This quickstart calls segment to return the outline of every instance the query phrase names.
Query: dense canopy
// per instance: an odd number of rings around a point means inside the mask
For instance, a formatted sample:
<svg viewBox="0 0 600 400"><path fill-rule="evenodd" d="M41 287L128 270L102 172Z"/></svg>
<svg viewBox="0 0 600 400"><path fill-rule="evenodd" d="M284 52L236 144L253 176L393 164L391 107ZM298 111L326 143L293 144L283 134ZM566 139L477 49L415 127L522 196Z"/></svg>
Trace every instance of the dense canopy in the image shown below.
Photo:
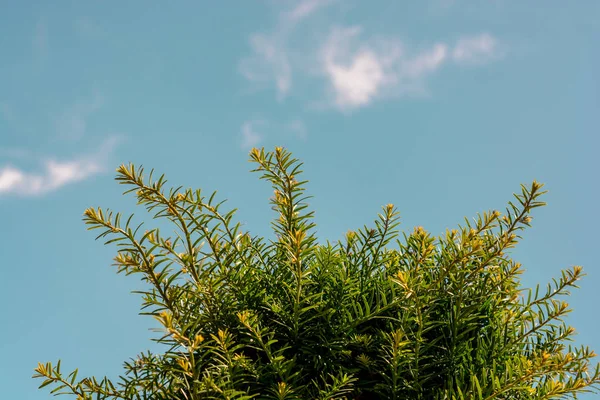
<svg viewBox="0 0 600 400"><path fill-rule="evenodd" d="M166 348L162 354L143 353L125 363L125 374L117 381L95 378L78 379L77 371L63 375L59 364L39 364L35 374L56 393L70 393L81 399L487 399L563 399L599 387L600 373L591 349L568 345L575 331L563 321L570 308L562 299L583 275L580 266L567 270L546 288L522 289L520 283L521 265L511 259L508 251L518 243L520 232L531 224L531 210L542 205L542 185L536 182L522 188L504 212L488 211L437 238L420 227L399 237L399 214L392 204L385 205L372 226L350 231L337 243L320 243L316 237L313 215L308 206L299 163L286 149L278 148L273 152L255 149L249 154L262 178L270 182L275 191L271 201L277 217L272 221L273 241L246 233L213 194L207 197L199 190L167 189L165 177L144 176L144 170L131 165L119 167L117 178L156 219L166 219L174 230L164 237L160 229L134 226L132 220L108 210L92 208L85 211L84 222L119 249L115 261L119 272L138 275L147 283L142 312L155 318L163 329L156 340Z"/></svg>

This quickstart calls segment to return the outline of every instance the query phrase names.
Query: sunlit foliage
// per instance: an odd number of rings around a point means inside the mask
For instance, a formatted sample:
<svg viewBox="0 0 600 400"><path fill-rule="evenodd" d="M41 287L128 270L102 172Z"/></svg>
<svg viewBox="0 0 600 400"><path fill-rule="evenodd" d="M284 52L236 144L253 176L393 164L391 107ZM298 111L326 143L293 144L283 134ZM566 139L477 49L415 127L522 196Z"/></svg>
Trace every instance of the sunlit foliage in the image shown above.
<svg viewBox="0 0 600 400"><path fill-rule="evenodd" d="M249 154L258 174L275 188L271 202L276 215L272 223L275 240L252 236L233 220L235 210L227 211L214 194L206 196L199 190L167 189L164 175L157 179L132 165L119 167L117 178L156 219L167 219L175 230L165 237L157 228L145 230L109 210L91 208L85 211L84 222L119 250L114 260L119 272L139 275L147 284L141 313L154 317L164 333L155 339L165 347L162 354L143 353L125 363L120 381L92 378L77 379L77 371L64 375L59 364L39 364L34 375L55 393L70 393L81 399L550 399L566 398L599 387L600 374L591 349L569 345L574 330L563 322L569 306L562 300L583 276L580 266L566 271L546 288L522 289L520 283L521 265L510 258L508 251L518 243L520 232L530 225L532 209L539 207L542 185L536 182L522 188L504 212L488 211L437 238L420 228L400 237L398 233L399 217L394 205L385 205L372 226L349 232L338 243L320 243L315 236L313 213L309 210L299 163L288 151L277 147L273 153L255 149Z"/></svg>

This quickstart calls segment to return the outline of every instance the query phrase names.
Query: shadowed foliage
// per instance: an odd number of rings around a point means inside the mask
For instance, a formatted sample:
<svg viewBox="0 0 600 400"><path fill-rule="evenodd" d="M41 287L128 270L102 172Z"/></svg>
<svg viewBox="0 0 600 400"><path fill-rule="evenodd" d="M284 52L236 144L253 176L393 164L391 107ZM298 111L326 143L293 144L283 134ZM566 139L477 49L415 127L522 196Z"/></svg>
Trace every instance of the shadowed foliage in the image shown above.
<svg viewBox="0 0 600 400"><path fill-rule="evenodd" d="M166 348L162 354L143 353L125 363L120 381L92 378L77 379L77 371L63 375L59 364L39 363L34 377L44 379L40 387L51 386L53 393L73 394L79 399L518 399L574 398L577 393L598 389L600 373L591 349L568 345L575 331L563 322L569 306L561 300L583 275L580 266L566 271L546 287L525 290L520 287L521 266L509 258L508 251L518 243L520 232L531 224L531 210L544 204L540 200L542 185L536 182L522 188L504 212L488 211L437 238L420 228L400 237L398 213L393 205L386 205L372 226L350 231L337 243L319 243L315 235L313 213L308 208L299 162L286 150L277 147L273 153L255 149L249 154L258 174L275 188L271 201L276 217L272 223L275 240L253 237L234 222L234 210L226 211L214 194L206 197L200 190L166 189L164 175L157 179L132 165L119 167L117 178L156 219L166 219L175 229L166 237L157 229L144 230L112 211L91 208L85 211L84 222L118 250L115 262L119 272L139 275L147 284L141 313L154 317L162 328L156 340Z"/></svg>

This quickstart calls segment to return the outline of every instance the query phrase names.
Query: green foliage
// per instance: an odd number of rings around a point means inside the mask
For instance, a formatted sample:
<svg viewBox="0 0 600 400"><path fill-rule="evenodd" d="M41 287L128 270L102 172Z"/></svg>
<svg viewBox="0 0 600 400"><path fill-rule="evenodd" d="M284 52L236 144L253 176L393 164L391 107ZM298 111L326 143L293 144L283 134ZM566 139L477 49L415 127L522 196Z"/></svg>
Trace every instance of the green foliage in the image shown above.
<svg viewBox="0 0 600 400"><path fill-rule="evenodd" d="M593 351L569 345L574 330L563 322L569 306L561 300L583 275L580 266L566 271L545 289L521 290L519 279L522 267L508 257L507 251L516 245L521 231L531 223L530 211L541 205L542 185L536 182L520 191L503 215L499 211L488 212L437 238L420 229L398 238L398 213L392 204L385 206L372 227L349 232L336 244L319 244L314 234L313 213L308 211L303 181L299 181L301 164L281 147L272 152L254 149L250 156L262 178L270 182L275 191L271 202L277 216L272 225L277 240L269 241L242 231L239 223L233 223L234 211L225 211L213 194L207 198L199 190L165 189L165 176L145 178L141 167L120 166L117 178L156 219L167 219L176 229L171 237L162 236L158 229L143 230L114 212L91 208L85 211L85 224L119 249L115 261L119 272L138 275L149 284L143 295L142 313L153 316L163 328L157 341L166 346L163 354L143 353L125 364L125 373L116 384L105 378L77 380L77 370L65 377L59 365L39 364L35 376L54 387L52 393L71 393L81 399L354 399L551 399L575 397L577 393L598 389L600 370L592 365Z"/></svg>

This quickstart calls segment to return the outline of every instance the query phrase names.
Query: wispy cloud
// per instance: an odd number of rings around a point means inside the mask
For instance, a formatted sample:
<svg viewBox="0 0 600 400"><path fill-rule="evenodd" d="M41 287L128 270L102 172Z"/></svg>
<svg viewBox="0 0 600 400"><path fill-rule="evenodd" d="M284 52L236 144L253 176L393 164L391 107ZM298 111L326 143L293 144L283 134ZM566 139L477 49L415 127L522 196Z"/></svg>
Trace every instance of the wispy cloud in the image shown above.
<svg viewBox="0 0 600 400"><path fill-rule="evenodd" d="M255 147L262 143L268 138L277 141L293 139L306 140L308 136L308 131L306 125L300 118L296 118L285 121L277 121L260 118L256 118L244 122L241 127L240 140L240 147L245 150Z"/></svg>
<svg viewBox="0 0 600 400"><path fill-rule="evenodd" d="M46 162L42 172L36 173L29 173L14 167L8 166L0 170L0 195L5 194L12 193L29 196L40 195L58 189L64 185L82 180L100 171L100 167L92 161L86 160L66 161L62 162L51 160Z"/></svg>
<svg viewBox="0 0 600 400"><path fill-rule="evenodd" d="M256 33L249 37L252 55L240 61L240 73L251 82L275 85L278 100L282 100L299 87L306 87L309 79L325 79L326 99L317 102L317 108L333 108L346 112L367 106L379 99L427 92L427 79L448 64L467 65L481 64L495 60L499 54L499 41L489 33L461 37L455 44L446 40L434 41L427 46L416 48L410 46L398 37L383 37L376 34L364 38L362 26L358 25L347 27L334 25L321 19L315 19L321 24L304 24L313 30L303 33L303 37L311 38L297 40L300 25L335 1L319 0L304 0L294 3L293 7L279 12L275 29L270 34ZM299 85L295 82L305 80Z"/></svg>
<svg viewBox="0 0 600 400"><path fill-rule="evenodd" d="M62 139L73 140L77 140L81 138L86 134L87 128L87 121L89 117L103 106L104 102L104 97L96 93L91 98L79 100L67 108L55 118L55 123L58 137Z"/></svg>
<svg viewBox="0 0 600 400"><path fill-rule="evenodd" d="M251 35L250 42L253 52L253 56L243 59L240 65L240 73L247 79L255 83L267 83L274 82L276 87L279 98L283 98L290 90L292 82L292 72L287 53L280 38L262 34Z"/></svg>
<svg viewBox="0 0 600 400"><path fill-rule="evenodd" d="M333 28L321 51L323 72L329 82L333 105L340 110L347 111L365 106L382 97L399 95L415 90L423 79L440 68L447 61L448 47L445 43L437 43L426 49L409 54L400 39L379 37L369 40L360 40L361 27L356 26L347 28Z"/></svg>
<svg viewBox="0 0 600 400"><path fill-rule="evenodd" d="M118 142L118 138L113 137L105 141L95 153L68 160L47 159L43 164L40 170L31 172L9 165L0 168L0 195L39 196L55 191L67 185L82 181L104 171L106 162L111 152Z"/></svg>
<svg viewBox="0 0 600 400"><path fill-rule="evenodd" d="M479 35L460 38L453 50L452 55L455 62L462 64L479 64L487 62L495 58L500 55L498 41L494 37L487 33L483 33Z"/></svg>
<svg viewBox="0 0 600 400"><path fill-rule="evenodd" d="M332 3L333 0L304 0L298 2L291 10L281 13L280 19L284 20L286 26L294 25L300 22L313 14L320 9Z"/></svg>
<svg viewBox="0 0 600 400"><path fill-rule="evenodd" d="M72 157L60 157L40 154L39 149L26 147L4 146L0 147L0 195L38 196L55 191L67 185L82 181L104 171L107 163L115 147L123 140L123 136L105 135L101 143L96 142L95 150L87 153L79 151ZM97 93L89 97L78 100L58 113L50 113L51 123L54 123L54 131L50 129L49 141L53 143L55 138L78 141L86 136L86 141L80 141L77 147L81 148L81 144L90 142L88 132L88 118L101 108L104 103L104 97ZM14 119L10 107L6 106L2 111L7 119Z"/></svg>
<svg viewBox="0 0 600 400"><path fill-rule="evenodd" d="M430 48L417 54L413 58L409 58L403 61L401 65L401 73L405 79L418 79L439 69L447 59L448 51L448 46L443 43L437 43Z"/></svg>
<svg viewBox="0 0 600 400"><path fill-rule="evenodd" d="M275 84L278 99L282 99L290 92L292 85L293 71L288 43L289 36L297 25L320 9L329 4L332 0L304 0L299 2L292 8L279 13L276 26L273 32L268 34L262 33L255 33L250 36L249 41L253 54L242 59L239 65L239 71L246 79L256 84Z"/></svg>
<svg viewBox="0 0 600 400"><path fill-rule="evenodd" d="M260 120L254 120L250 121L247 121L242 125L241 130L241 145L242 149L248 149L252 148L256 146L264 139L264 135L258 131L258 126L264 126L264 121Z"/></svg>
<svg viewBox="0 0 600 400"><path fill-rule="evenodd" d="M328 81L333 106L345 112L369 105L377 99L409 94L421 94L424 90L426 79L450 62L458 64L483 64L497 59L500 55L498 40L488 33L461 37L454 46L442 41L433 44L426 48L409 52L403 42L395 38L385 38L379 37L369 40L360 39L362 28L357 26L348 28L334 28L321 48L322 70Z"/></svg>

